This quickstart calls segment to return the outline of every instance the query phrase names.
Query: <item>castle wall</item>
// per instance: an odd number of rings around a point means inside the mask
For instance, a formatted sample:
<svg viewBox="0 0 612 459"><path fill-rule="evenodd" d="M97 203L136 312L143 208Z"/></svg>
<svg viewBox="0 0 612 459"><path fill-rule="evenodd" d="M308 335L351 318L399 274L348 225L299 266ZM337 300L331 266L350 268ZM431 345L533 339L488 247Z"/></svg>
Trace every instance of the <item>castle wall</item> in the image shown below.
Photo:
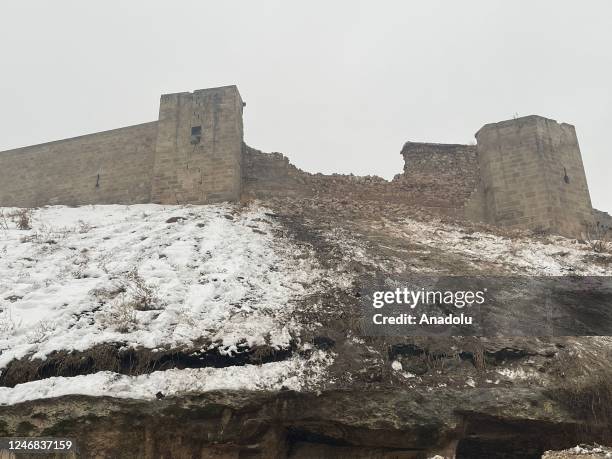
<svg viewBox="0 0 612 459"><path fill-rule="evenodd" d="M10 206L31 207L52 204L78 205L82 204L137 203L150 202L154 152L157 133L157 121L73 138L0 152L0 206Z"/></svg>
<svg viewBox="0 0 612 459"><path fill-rule="evenodd" d="M199 90L189 93L168 94L161 97L158 131L152 189L152 201L158 203L202 203L226 201L234 201L240 199L243 138L242 116L243 102L235 86Z"/></svg>
<svg viewBox="0 0 612 459"><path fill-rule="evenodd" d="M585 225L593 223L591 203L580 152L574 127L538 116L529 116L523 118L485 125L476 135L478 143L478 158L484 189L486 215L489 222L497 225L544 230L570 236L577 236L584 232Z"/></svg>
<svg viewBox="0 0 612 459"><path fill-rule="evenodd" d="M49 143L0 152L0 206L34 207L49 204L67 205L153 202L171 204L235 201L243 198L324 197L334 199L340 203L364 200L413 205L456 217L510 227L544 230L578 238L596 221L611 227L612 216L592 210L585 173L574 127L538 116L532 116L485 125L476 135L478 146L407 142L401 152L405 162L404 170L391 181L375 176L358 177L351 174L310 174L299 169L280 153L267 154L246 146L243 141L242 113L244 104L235 85L161 96L159 121Z"/></svg>

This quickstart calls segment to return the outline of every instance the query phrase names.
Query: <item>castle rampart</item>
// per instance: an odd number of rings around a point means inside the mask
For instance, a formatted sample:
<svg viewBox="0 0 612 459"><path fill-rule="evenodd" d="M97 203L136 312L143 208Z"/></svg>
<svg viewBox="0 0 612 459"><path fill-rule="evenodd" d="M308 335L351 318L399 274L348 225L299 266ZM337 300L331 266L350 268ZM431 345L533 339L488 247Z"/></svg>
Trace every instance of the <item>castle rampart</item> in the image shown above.
<svg viewBox="0 0 612 459"><path fill-rule="evenodd" d="M531 116L485 125L476 133L477 145L406 142L401 152L405 162L403 173L388 181L376 176L360 177L338 174L327 175L307 173L295 167L281 153L267 154L246 146L243 140L242 115L244 104L235 85L160 96L159 121L48 143L0 152L0 206L34 207L50 204L70 205L126 203L200 204L249 198L330 196L342 200L377 200L415 205L456 217L510 227L549 231L570 236L581 236L596 220L608 225L612 224L610 215L592 209L583 165L574 127L538 116Z"/></svg>
<svg viewBox="0 0 612 459"><path fill-rule="evenodd" d="M53 142L0 152L0 206L34 207L50 204L78 205L83 204L141 203L151 202L151 185L157 129L157 121Z"/></svg>
<svg viewBox="0 0 612 459"><path fill-rule="evenodd" d="M124 203L203 203L240 199L243 138L242 135L242 117L243 103L235 85L176 94L162 95L159 120L138 125L0 152L0 205L30 207L52 204L70 205Z"/></svg>

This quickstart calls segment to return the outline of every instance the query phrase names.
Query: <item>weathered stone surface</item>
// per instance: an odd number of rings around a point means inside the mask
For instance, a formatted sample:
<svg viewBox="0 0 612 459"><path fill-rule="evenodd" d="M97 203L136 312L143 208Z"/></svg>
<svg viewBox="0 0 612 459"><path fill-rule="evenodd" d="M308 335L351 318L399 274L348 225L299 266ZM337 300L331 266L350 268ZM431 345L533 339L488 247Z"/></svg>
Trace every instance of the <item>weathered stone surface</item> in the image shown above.
<svg viewBox="0 0 612 459"><path fill-rule="evenodd" d="M157 128L157 122L143 124L54 142L0 152L0 206L34 207L49 204L77 205L86 204L129 203L143 203L151 201L151 185Z"/></svg>

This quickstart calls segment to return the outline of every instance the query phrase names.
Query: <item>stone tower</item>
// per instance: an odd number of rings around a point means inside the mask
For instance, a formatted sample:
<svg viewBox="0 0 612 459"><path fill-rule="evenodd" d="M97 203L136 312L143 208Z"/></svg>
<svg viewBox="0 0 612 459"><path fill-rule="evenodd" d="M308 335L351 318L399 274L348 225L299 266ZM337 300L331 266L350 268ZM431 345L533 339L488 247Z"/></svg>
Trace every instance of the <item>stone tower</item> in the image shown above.
<svg viewBox="0 0 612 459"><path fill-rule="evenodd" d="M485 125L476 133L478 160L484 193L486 219L491 223L504 226L546 230L567 236L580 237L593 222L592 207L580 151L574 126L539 116L529 116Z"/></svg>
<svg viewBox="0 0 612 459"><path fill-rule="evenodd" d="M241 171L243 140L242 114L244 105L236 85L164 95L161 98L154 162L151 195L152 202L165 204L204 203L239 200L241 191Z"/></svg>

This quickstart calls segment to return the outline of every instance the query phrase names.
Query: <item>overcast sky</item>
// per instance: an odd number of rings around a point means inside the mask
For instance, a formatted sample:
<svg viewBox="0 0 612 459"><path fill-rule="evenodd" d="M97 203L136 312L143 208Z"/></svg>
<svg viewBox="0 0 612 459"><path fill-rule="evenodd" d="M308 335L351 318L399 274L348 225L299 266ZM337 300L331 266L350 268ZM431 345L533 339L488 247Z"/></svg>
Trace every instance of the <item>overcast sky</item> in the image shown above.
<svg viewBox="0 0 612 459"><path fill-rule="evenodd" d="M405 140L468 143L483 124L534 113L576 125L594 206L612 212L612 185L608 173L612 167L612 1L498 0L397 1L248 1L4 0L0 7L0 150L156 120L160 94L236 83L245 101L245 138L248 144L261 150L284 152L300 168L313 172L348 172L380 175L390 179L403 165L399 152Z"/></svg>

